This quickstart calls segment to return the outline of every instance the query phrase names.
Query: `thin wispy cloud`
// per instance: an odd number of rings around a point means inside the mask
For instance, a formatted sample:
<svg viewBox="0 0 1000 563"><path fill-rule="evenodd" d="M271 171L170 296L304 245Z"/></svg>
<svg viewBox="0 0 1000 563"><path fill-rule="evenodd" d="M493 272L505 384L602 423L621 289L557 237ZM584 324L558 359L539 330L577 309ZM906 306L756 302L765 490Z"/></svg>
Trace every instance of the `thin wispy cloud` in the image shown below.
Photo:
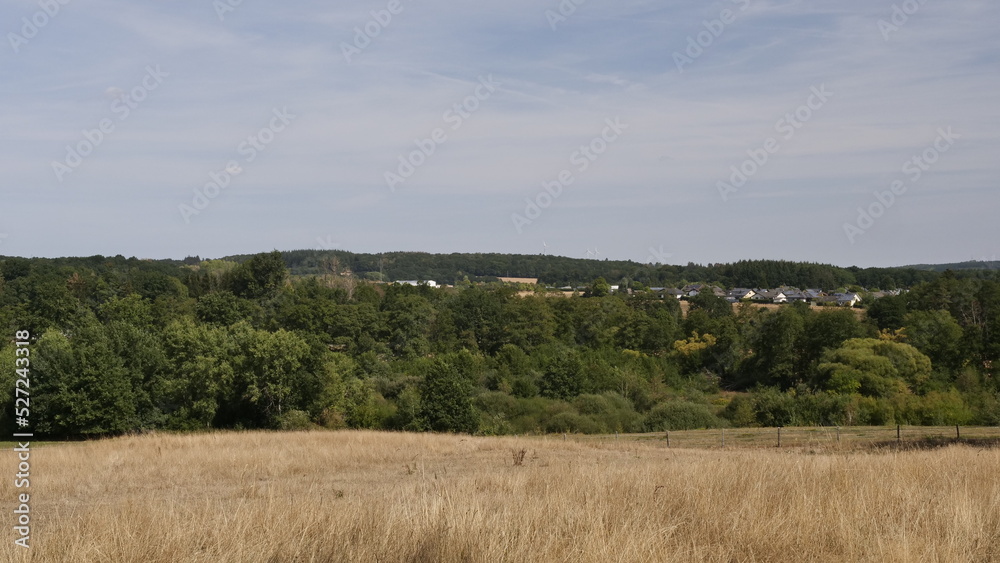
<svg viewBox="0 0 1000 563"><path fill-rule="evenodd" d="M996 253L1000 230L990 216L1000 203L996 187L1000 84L1000 40L994 30L1000 6L983 1L927 2L888 33L881 22L893 22L893 2L731 0L666 7L650 1L586 2L554 27L546 13L560 4L517 1L484 5L403 1L401 11L387 18L385 1L345 5L308 1L280 5L245 2L220 18L211 2L181 5L103 0L68 4L15 51L9 41L39 9L33 2L0 2L9 47L0 55L3 140L0 156L4 253L28 255L119 254L154 257L213 256L262 250L308 248L331 233L350 250L490 251L535 253L545 239L552 254L599 244L605 257L645 261L649 246L670 248L675 261L717 262L745 258L784 258L864 265L943 261ZM877 190L886 190L908 159L926 149L942 127L951 127L962 137L872 228L852 244L842 231ZM518 232L510 219L564 170L574 179L533 224ZM717 186L772 136L781 145L732 197L721 199ZM243 170L189 223L179 210L233 161ZM786 140L778 123L806 103L812 88L825 85L834 95ZM239 147L267 128L275 107L299 116L248 160ZM124 117L112 104L141 86L149 66L169 75ZM606 119L619 119L629 127L582 168L577 154L600 136ZM60 180L52 163L66 163L68 147L89 153ZM421 162L394 191L385 176L399 171L400 159ZM489 96L470 101L482 79L487 76L500 85ZM87 150L103 120L110 120L113 130Z"/></svg>

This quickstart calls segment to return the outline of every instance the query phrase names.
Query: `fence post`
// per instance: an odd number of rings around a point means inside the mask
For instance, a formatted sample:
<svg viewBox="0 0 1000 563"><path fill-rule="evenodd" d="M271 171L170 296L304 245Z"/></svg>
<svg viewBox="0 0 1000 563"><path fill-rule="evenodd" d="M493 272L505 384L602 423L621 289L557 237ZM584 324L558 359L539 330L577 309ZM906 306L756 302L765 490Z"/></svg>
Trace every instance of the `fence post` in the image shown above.
<svg viewBox="0 0 1000 563"><path fill-rule="evenodd" d="M670 436L669 431L670 430L666 431L666 442L667 448L670 448L671 447L670 440Z"/></svg>
<svg viewBox="0 0 1000 563"><path fill-rule="evenodd" d="M960 440L960 428L958 424L957 423L955 427L956 429L956 439L959 440Z"/></svg>
<svg viewBox="0 0 1000 563"><path fill-rule="evenodd" d="M721 431L722 446L724 449L725 445L725 431L724 427Z"/></svg>
<svg viewBox="0 0 1000 563"><path fill-rule="evenodd" d="M777 432L777 447L781 449L781 433L782 427L778 427Z"/></svg>
<svg viewBox="0 0 1000 563"><path fill-rule="evenodd" d="M901 445L901 425L897 424L897 445Z"/></svg>
<svg viewBox="0 0 1000 563"><path fill-rule="evenodd" d="M840 428L841 427L837 426L837 439L838 445L841 441L841 435Z"/></svg>
<svg viewBox="0 0 1000 563"><path fill-rule="evenodd" d="M615 438L616 442L617 442L619 438L619 434L617 430L615 433Z"/></svg>

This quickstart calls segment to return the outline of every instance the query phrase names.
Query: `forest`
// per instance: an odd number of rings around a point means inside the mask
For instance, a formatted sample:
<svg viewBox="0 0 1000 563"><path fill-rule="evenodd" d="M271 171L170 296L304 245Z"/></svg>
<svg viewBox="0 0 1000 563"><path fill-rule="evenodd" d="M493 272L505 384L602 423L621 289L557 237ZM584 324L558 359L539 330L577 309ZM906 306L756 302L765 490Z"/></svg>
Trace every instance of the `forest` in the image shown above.
<svg viewBox="0 0 1000 563"><path fill-rule="evenodd" d="M31 418L35 434L58 438L99 436L151 430L348 428L500 434L641 432L712 427L916 424L1000 424L1000 390L994 374L1000 358L1000 280L989 270L846 269L820 265L764 261L705 266L656 266L551 257L508 257L506 262L494 255L367 256L315 251L275 252L216 260L152 261L118 256L52 259L0 258L0 323L6 332L0 353L6 402L0 417L4 431L14 431L15 332L28 331L31 366ZM706 293L690 299L686 317L677 301L646 290L650 285L699 281L751 287L785 284L831 289L853 285L906 289L901 295L863 301L864 310L794 304L765 308L748 303L735 306ZM574 297L551 297L540 285L530 291L492 281L506 273L586 286ZM381 283L371 272L385 278L435 278L454 287L438 288ZM633 291L609 293L609 282Z"/></svg>
<svg viewBox="0 0 1000 563"><path fill-rule="evenodd" d="M770 260L744 260L730 264L686 265L642 264L630 261L582 259L548 255L474 254L434 254L415 252L394 252L375 254L364 254L341 251L300 250L281 253L292 275L322 274L347 270L362 278L381 281L415 279L428 279L451 284L468 279L472 281L495 281L499 277L532 277L547 285L586 285L600 276L614 283L638 282L650 287L678 287L688 282L716 283L726 287L766 288L784 284L804 288L833 288L853 285L888 290L911 286L936 279L939 274L936 265L892 268L844 268L825 264ZM955 275L964 278L994 278L998 267L998 262L971 262L951 265ZM245 254L222 259L241 263L251 258ZM195 256L190 262L197 263L199 259Z"/></svg>

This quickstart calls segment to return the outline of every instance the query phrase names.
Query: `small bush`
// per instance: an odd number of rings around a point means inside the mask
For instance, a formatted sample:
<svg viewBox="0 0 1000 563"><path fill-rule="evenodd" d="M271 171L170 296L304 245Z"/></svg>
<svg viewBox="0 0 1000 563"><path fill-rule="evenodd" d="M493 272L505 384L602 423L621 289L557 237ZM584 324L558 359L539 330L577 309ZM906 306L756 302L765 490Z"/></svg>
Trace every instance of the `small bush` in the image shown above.
<svg viewBox="0 0 1000 563"><path fill-rule="evenodd" d="M280 415L276 418L279 429L288 431L293 430L304 430L311 429L315 427L308 414L300 410L291 410Z"/></svg>
<svg viewBox="0 0 1000 563"><path fill-rule="evenodd" d="M546 426L546 431L552 433L573 433L594 434L601 433L602 430L599 424L590 418L573 412L562 412L550 418Z"/></svg>
<svg viewBox="0 0 1000 563"><path fill-rule="evenodd" d="M645 431L654 432L669 430L683 430L726 427L725 421L716 416L708 405L681 401L675 401L657 405L647 414L644 420Z"/></svg>
<svg viewBox="0 0 1000 563"><path fill-rule="evenodd" d="M751 427L757 425L757 418L753 399L748 396L737 396L725 406L722 416L729 420L730 424L735 427Z"/></svg>

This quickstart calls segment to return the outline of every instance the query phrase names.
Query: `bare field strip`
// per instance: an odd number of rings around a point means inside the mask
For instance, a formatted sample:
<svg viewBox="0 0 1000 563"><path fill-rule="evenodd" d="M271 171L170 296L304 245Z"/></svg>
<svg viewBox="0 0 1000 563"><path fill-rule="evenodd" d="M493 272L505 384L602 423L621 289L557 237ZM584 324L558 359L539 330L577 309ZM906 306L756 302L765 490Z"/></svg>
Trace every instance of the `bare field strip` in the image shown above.
<svg viewBox="0 0 1000 563"><path fill-rule="evenodd" d="M41 448L32 456L33 546L29 552L4 541L0 561L252 562L319 561L447 562L828 561L1000 561L1000 449L953 445L923 451L813 453L797 448L668 449L658 440L582 440L561 438L495 438L367 432L244 433L151 435ZM11 478L0 483L8 517L15 494Z"/></svg>

